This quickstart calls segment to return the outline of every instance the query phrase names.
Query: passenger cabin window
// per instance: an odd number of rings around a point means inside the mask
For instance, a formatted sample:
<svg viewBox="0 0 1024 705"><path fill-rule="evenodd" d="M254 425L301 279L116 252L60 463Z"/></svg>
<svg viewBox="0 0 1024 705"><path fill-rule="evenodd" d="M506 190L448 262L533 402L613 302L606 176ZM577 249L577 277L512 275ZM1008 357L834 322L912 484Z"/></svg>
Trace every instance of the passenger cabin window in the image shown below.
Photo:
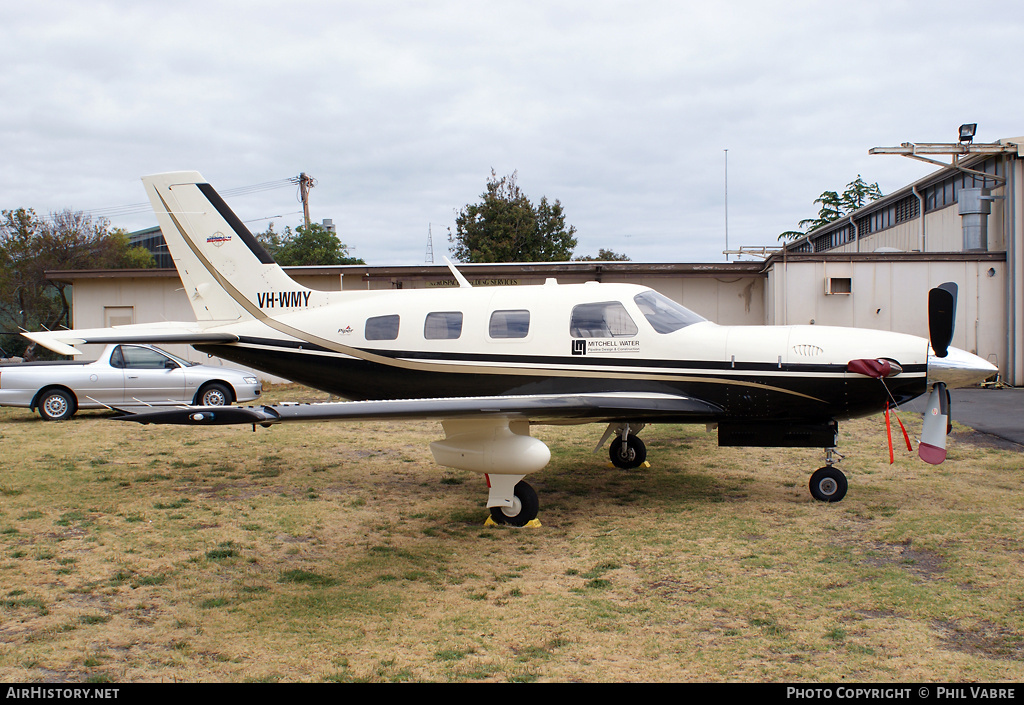
<svg viewBox="0 0 1024 705"><path fill-rule="evenodd" d="M648 291L634 296L634 301L655 330L659 333L670 333L696 323L707 320L656 291Z"/></svg>
<svg viewBox="0 0 1024 705"><path fill-rule="evenodd" d="M365 326L365 340L396 340L399 330L399 315L387 315L367 319Z"/></svg>
<svg viewBox="0 0 1024 705"><path fill-rule="evenodd" d="M573 307L570 323L570 335L575 338L631 337L637 335L638 329L621 302L605 302L601 303L583 304Z"/></svg>
<svg viewBox="0 0 1024 705"><path fill-rule="evenodd" d="M457 339L461 336L463 321L463 312L433 312L426 316L424 327L424 337L429 340L446 340Z"/></svg>
<svg viewBox="0 0 1024 705"><path fill-rule="evenodd" d="M520 339L528 336L530 321L530 312L526 310L505 310L493 312L490 318L489 329L489 337L496 339Z"/></svg>

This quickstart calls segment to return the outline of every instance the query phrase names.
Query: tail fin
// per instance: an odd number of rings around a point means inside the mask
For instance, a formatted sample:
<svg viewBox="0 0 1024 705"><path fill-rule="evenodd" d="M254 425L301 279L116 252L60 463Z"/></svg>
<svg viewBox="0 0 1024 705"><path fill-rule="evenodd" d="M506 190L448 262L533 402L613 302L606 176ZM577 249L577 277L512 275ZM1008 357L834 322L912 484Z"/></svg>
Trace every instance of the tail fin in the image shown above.
<svg viewBox="0 0 1024 705"><path fill-rule="evenodd" d="M312 306L311 294L318 294L294 282L280 267L213 188L196 172L176 172L143 177L143 182L157 216L161 229L198 321L223 323L255 318L264 318L268 312L298 310Z"/></svg>

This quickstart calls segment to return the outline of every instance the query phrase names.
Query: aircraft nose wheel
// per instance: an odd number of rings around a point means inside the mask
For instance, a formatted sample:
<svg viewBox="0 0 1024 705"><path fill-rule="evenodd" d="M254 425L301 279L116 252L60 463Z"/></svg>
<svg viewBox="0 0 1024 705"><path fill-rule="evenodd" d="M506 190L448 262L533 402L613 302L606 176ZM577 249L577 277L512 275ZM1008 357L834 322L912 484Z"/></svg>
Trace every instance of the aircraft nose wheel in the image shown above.
<svg viewBox="0 0 1024 705"><path fill-rule="evenodd" d="M820 468L814 472L810 479L809 488L812 495L816 500L832 503L842 500L847 492L848 486L847 479L843 473L832 465Z"/></svg>
<svg viewBox="0 0 1024 705"><path fill-rule="evenodd" d="M610 459L614 466L621 469L634 469L642 465L646 459L646 446L640 438L634 435L628 435L625 439L620 435L611 442L609 452Z"/></svg>
<svg viewBox="0 0 1024 705"><path fill-rule="evenodd" d="M520 527L524 526L537 517L539 509L539 501L536 491L528 483L521 481L515 485L513 503L511 507L490 507L491 518L495 523Z"/></svg>

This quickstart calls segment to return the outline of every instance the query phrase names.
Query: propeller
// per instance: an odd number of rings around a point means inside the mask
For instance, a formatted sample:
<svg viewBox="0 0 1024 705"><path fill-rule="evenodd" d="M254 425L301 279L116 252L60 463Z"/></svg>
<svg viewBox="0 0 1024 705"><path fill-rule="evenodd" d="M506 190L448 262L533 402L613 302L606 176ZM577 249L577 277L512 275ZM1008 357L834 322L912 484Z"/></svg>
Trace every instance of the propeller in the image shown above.
<svg viewBox="0 0 1024 705"><path fill-rule="evenodd" d="M937 381L931 388L923 420L921 440L919 447L919 457L926 462L932 464L940 464L946 459L946 437L950 430L951 398L946 383ZM929 332L932 348L936 357L945 358L948 354L948 349L953 337L957 293L958 289L956 283L948 282L930 290L928 300Z"/></svg>
<svg viewBox="0 0 1024 705"><path fill-rule="evenodd" d="M949 431L950 397L948 389L944 383L938 382L933 386L929 396L926 410L924 414L921 439L919 446L919 457L925 462L936 465L942 463L946 457L946 437Z"/></svg>
<svg viewBox="0 0 1024 705"><path fill-rule="evenodd" d="M948 282L930 290L928 300L929 332L931 344L934 352L937 357L943 358L947 356L949 346L952 340L954 328L957 293L958 289L956 283Z"/></svg>

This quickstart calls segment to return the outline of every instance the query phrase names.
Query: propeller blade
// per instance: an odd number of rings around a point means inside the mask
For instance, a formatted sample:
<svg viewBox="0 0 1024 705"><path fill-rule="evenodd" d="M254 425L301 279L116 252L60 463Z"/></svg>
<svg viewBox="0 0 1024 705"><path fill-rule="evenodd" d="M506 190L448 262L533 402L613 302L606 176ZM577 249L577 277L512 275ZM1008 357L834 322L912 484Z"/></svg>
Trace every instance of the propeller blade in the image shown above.
<svg viewBox="0 0 1024 705"><path fill-rule="evenodd" d="M947 414L947 419L946 434L949 435L952 430L952 407L951 394L948 387L946 387L945 391Z"/></svg>
<svg viewBox="0 0 1024 705"><path fill-rule="evenodd" d="M919 447L919 457L926 462L935 465L940 464L946 459L946 438L949 427L949 395L944 383L939 382L934 385L929 396L926 410L924 414L921 439Z"/></svg>
<svg viewBox="0 0 1024 705"><path fill-rule="evenodd" d="M958 289L956 284L952 282L947 282L929 291L928 303L929 333L932 347L936 356L942 358L948 354L948 349L953 337L957 293Z"/></svg>

